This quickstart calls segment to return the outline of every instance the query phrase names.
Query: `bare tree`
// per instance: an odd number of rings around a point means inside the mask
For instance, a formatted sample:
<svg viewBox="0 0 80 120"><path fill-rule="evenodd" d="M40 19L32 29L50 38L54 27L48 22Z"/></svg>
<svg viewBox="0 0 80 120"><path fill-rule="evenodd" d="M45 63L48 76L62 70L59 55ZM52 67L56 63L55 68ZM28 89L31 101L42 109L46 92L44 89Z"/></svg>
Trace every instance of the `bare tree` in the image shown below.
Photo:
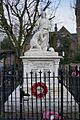
<svg viewBox="0 0 80 120"><path fill-rule="evenodd" d="M47 9L52 9L49 11L53 11L52 12L49 19L52 19L54 16L54 14L61 0L57 0L57 2L58 1L56 5L56 6L53 10L52 8L52 4L54 7L55 5L54 5L56 1L56 0L4 0L0 0L0 29L6 33L8 37L8 39L12 42L14 47L16 51L18 56L22 55L21 54L21 52L25 46L25 44L28 39L28 38L32 33L32 31L38 18L39 18L41 13L40 12L41 10L45 11ZM54 3L52 2L54 1Z"/></svg>

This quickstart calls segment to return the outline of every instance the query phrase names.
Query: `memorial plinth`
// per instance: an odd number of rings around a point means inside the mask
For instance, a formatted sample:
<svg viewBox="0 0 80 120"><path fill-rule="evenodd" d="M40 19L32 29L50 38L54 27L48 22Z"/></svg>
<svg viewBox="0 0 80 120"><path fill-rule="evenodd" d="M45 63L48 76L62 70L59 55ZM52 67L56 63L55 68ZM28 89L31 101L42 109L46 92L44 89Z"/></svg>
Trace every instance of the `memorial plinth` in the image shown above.
<svg viewBox="0 0 80 120"><path fill-rule="evenodd" d="M24 56L21 57L21 58L23 62L23 64L24 68L23 66L24 70L24 77L26 74L26 72L29 73L33 70L34 71L39 72L41 70L43 72L51 70L50 71L50 72L54 72L56 76L57 74L58 76L58 72L59 64L61 56L60 55L59 57L57 52L45 51L43 51L35 49L31 49L33 50L29 50L28 52L25 52Z"/></svg>

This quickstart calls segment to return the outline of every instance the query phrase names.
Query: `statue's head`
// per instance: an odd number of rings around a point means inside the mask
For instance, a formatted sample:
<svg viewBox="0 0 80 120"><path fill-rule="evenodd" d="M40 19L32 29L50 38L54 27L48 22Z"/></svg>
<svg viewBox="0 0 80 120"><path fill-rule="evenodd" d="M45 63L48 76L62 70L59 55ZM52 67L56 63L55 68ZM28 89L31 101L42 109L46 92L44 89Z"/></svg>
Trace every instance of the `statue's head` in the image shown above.
<svg viewBox="0 0 80 120"><path fill-rule="evenodd" d="M41 16L42 18L46 18L46 12L44 11L42 11Z"/></svg>

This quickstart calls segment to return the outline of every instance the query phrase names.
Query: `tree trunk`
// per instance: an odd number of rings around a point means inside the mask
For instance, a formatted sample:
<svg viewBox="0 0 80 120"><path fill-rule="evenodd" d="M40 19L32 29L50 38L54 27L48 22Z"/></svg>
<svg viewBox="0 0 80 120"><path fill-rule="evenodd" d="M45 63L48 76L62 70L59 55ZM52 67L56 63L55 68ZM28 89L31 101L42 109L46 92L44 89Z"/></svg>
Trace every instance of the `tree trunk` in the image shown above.
<svg viewBox="0 0 80 120"><path fill-rule="evenodd" d="M22 81L23 75L23 66L22 59L20 57L22 54L22 50L20 48L16 48L16 52L15 50L16 56L16 65L18 72L18 80L22 82L19 83L23 84L22 83L23 79Z"/></svg>

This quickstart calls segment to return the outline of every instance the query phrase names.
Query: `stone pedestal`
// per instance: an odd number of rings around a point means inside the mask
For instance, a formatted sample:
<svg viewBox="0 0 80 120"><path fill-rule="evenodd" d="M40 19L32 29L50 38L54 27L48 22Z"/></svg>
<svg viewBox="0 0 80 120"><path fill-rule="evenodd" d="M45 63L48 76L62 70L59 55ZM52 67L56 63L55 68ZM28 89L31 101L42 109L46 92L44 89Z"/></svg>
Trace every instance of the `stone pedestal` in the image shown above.
<svg viewBox="0 0 80 120"><path fill-rule="evenodd" d="M38 50L34 49L31 49L33 50L29 50L28 52L25 52L24 56L21 57L22 61L23 61L24 75L25 76L26 76L26 72L29 73L32 71L39 72L41 69L42 72L49 71L54 72L56 76L58 75L58 71L60 59L62 57L58 56L58 53L57 52L43 51Z"/></svg>
<svg viewBox="0 0 80 120"><path fill-rule="evenodd" d="M25 52L24 56L21 57L21 58L23 62L24 77L26 77L26 74L27 72L29 77L30 75L31 70L34 74L36 72L37 73L41 71L43 75L44 73L45 71L47 75L48 70L49 71L50 71L52 75L54 71L55 76L58 76L58 71L60 59L62 57L58 56L58 53L57 52L45 51L40 50L42 51L35 49L31 49L33 50L29 50L28 52ZM59 80L55 81L58 82L58 81Z"/></svg>

